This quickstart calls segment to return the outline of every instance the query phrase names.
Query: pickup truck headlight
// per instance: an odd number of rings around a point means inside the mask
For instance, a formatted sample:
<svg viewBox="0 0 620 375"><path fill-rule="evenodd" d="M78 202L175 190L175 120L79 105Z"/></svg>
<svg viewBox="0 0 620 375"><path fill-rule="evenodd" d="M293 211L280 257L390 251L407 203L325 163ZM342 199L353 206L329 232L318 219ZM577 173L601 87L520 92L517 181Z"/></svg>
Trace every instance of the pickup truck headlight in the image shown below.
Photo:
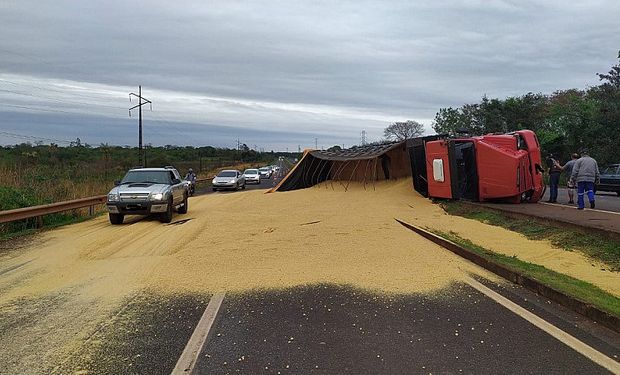
<svg viewBox="0 0 620 375"><path fill-rule="evenodd" d="M162 193L154 193L150 195L150 200L155 201L159 201L163 200L164 196L164 194Z"/></svg>
<svg viewBox="0 0 620 375"><path fill-rule="evenodd" d="M117 193L110 193L107 198L108 202L118 202L119 200L119 194Z"/></svg>

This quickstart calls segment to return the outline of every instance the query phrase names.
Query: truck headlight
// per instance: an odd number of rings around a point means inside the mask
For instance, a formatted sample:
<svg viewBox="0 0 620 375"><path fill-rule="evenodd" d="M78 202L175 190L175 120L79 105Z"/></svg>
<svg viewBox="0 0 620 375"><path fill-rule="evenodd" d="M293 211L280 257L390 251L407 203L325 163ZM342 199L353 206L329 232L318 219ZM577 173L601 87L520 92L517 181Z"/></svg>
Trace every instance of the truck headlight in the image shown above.
<svg viewBox="0 0 620 375"><path fill-rule="evenodd" d="M163 200L164 196L164 194L162 193L153 193L152 195L151 193L150 199L154 201L159 201Z"/></svg>
<svg viewBox="0 0 620 375"><path fill-rule="evenodd" d="M119 201L119 194L117 193L110 193L107 198L108 202L115 202Z"/></svg>

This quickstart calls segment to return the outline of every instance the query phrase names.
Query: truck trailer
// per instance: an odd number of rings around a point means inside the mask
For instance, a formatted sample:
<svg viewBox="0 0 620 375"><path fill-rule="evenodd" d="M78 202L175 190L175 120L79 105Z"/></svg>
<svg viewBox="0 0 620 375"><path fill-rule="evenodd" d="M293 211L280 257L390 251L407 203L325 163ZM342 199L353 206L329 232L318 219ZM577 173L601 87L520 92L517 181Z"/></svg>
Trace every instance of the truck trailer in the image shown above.
<svg viewBox="0 0 620 375"><path fill-rule="evenodd" d="M543 172L539 142L534 132L530 130L521 130L505 134L491 134L478 136L451 138L444 135L438 135L417 138L409 140L407 146L409 154L414 187L421 194L430 198L453 199L462 199L481 202L490 201L511 203L538 202L544 194Z"/></svg>

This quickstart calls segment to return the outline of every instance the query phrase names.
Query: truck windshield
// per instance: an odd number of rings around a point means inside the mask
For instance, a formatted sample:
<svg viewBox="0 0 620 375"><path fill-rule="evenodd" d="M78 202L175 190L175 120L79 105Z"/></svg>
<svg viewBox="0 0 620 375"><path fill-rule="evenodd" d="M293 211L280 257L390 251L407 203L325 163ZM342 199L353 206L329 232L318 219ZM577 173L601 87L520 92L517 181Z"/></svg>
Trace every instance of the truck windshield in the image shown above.
<svg viewBox="0 0 620 375"><path fill-rule="evenodd" d="M129 171L125 176L121 182L121 184L142 183L151 183L170 184L170 175L168 171Z"/></svg>

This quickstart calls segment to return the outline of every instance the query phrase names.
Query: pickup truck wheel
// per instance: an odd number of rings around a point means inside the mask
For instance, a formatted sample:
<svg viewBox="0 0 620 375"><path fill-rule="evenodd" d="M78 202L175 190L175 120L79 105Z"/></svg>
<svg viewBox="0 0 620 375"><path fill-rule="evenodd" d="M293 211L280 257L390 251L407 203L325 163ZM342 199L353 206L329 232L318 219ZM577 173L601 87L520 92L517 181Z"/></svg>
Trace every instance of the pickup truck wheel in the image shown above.
<svg viewBox="0 0 620 375"><path fill-rule="evenodd" d="M171 198L168 201L167 207L167 211L166 212L161 214L160 219L161 223L169 223L172 221L173 211L173 202Z"/></svg>
<svg viewBox="0 0 620 375"><path fill-rule="evenodd" d="M116 214L110 213L109 216L110 223L114 225L118 225L122 224L124 219L124 215L122 214Z"/></svg>
<svg viewBox="0 0 620 375"><path fill-rule="evenodd" d="M181 214L186 214L188 211L188 196L186 195L185 194L183 203L181 207L179 207L178 212Z"/></svg>
<svg viewBox="0 0 620 375"><path fill-rule="evenodd" d="M216 188L212 188L212 191L215 192L218 190Z"/></svg>

